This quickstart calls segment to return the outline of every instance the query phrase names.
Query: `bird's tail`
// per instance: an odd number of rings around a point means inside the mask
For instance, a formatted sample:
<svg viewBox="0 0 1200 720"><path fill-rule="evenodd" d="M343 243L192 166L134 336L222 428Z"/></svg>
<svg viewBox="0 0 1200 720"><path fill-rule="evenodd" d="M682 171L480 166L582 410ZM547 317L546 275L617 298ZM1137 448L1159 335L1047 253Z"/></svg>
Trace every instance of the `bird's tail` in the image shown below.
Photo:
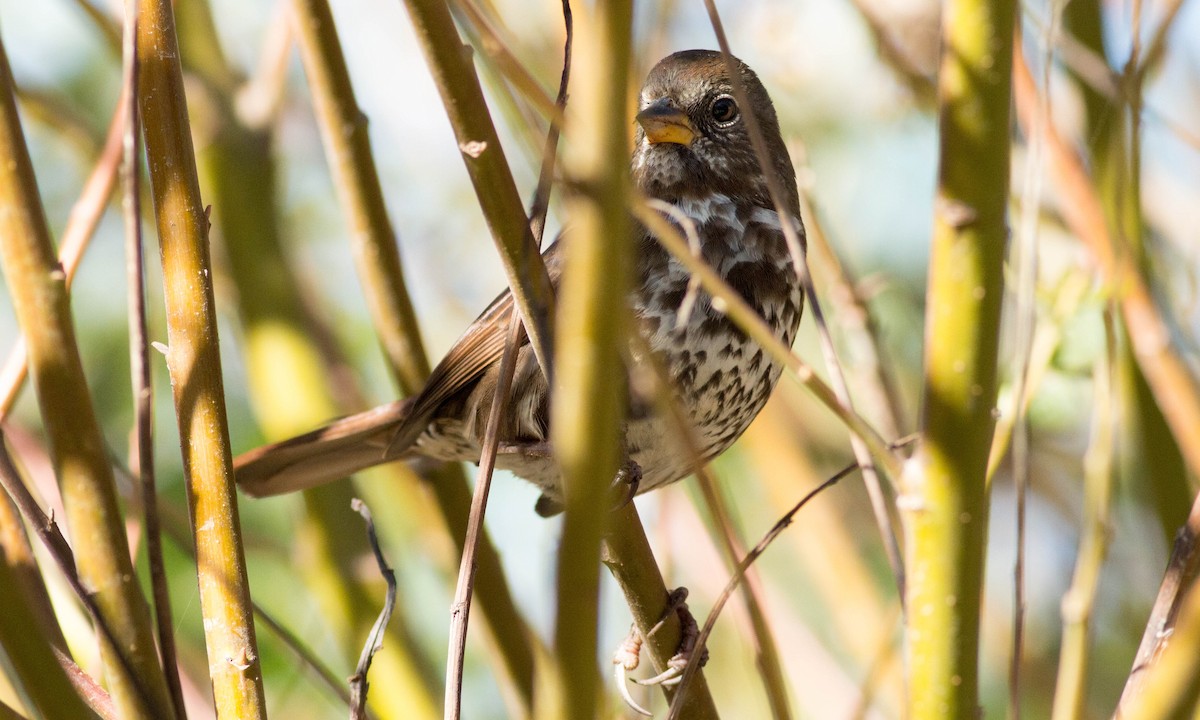
<svg viewBox="0 0 1200 720"><path fill-rule="evenodd" d="M237 484L243 492L254 497L272 496L312 488L379 464L401 458L408 450L411 443L395 442L399 430L409 416L412 405L411 400L402 400L337 420L321 428L285 441L264 446L243 454L233 460Z"/></svg>

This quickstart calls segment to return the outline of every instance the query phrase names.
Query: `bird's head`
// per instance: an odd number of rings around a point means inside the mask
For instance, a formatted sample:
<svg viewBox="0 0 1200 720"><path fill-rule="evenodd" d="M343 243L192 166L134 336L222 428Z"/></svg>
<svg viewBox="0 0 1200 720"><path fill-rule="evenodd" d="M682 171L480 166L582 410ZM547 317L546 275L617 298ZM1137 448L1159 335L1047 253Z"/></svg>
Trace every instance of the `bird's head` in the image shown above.
<svg viewBox="0 0 1200 720"><path fill-rule="evenodd" d="M746 122L747 113L755 116L762 131L774 170L789 197L789 205L795 205L795 177L770 97L754 72L740 60L732 59L749 99L749 108L739 105L725 59L719 52L704 50L679 51L663 59L651 70L640 92L632 175L639 190L650 196L672 201L718 193L771 208L766 182L752 146Z"/></svg>

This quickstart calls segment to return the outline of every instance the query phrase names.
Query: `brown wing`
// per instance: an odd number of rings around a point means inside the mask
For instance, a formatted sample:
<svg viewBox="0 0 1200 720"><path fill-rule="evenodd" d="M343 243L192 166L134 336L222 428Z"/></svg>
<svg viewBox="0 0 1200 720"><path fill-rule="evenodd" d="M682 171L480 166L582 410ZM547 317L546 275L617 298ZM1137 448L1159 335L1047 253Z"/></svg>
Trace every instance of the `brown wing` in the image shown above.
<svg viewBox="0 0 1200 720"><path fill-rule="evenodd" d="M509 324L515 315L515 302L509 290L504 290L467 329L433 370L425 385L415 399L411 414L397 431L393 442L396 447L408 447L417 439L447 402L470 393L492 367L499 365L509 330ZM557 238L542 255L553 288L556 292L560 281L562 261ZM528 334L523 329L518 336L517 349L529 344Z"/></svg>
<svg viewBox="0 0 1200 720"><path fill-rule="evenodd" d="M448 402L470 393L491 368L499 363L507 337L509 320L514 314L514 300L507 290L496 298L468 328L433 371L420 393L409 400L393 402L366 412L342 418L311 432L243 454L234 460L237 483L243 491L252 496L269 496L310 488L403 456ZM543 254L552 285L556 290L561 274L561 262L557 240ZM523 331L519 338L519 346L528 344L528 337Z"/></svg>

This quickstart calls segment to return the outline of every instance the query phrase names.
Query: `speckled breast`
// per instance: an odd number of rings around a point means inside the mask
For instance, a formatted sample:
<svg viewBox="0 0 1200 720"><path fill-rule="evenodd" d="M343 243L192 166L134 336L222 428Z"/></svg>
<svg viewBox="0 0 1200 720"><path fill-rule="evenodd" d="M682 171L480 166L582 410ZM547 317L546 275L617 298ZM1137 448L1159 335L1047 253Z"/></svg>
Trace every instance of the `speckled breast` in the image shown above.
<svg viewBox="0 0 1200 720"><path fill-rule="evenodd" d="M694 470L695 460L708 461L729 447L744 431L765 404L783 368L714 306L708 293L689 287L690 274L680 262L667 255L652 238L646 237L640 249L640 289L633 304L651 348L662 358L672 381L676 399L690 423L700 457L694 459L661 417L640 409L636 401L627 428L627 450L643 469L642 491L675 481ZM775 212L759 207L739 206L721 195L704 202L675 203L692 220L704 259L756 310L783 343L789 347L795 338L802 310L802 292Z"/></svg>

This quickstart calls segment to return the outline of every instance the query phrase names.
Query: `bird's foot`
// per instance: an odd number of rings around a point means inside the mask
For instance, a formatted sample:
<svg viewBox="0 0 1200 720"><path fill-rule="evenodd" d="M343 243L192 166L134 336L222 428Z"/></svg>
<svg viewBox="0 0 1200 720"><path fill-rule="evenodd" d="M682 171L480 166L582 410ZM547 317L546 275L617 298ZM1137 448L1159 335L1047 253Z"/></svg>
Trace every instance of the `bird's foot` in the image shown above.
<svg viewBox="0 0 1200 720"><path fill-rule="evenodd" d="M610 487L610 494L613 500L612 510L618 510L629 504L638 493L639 488L642 478L642 470L639 464L631 459L626 459L615 475Z"/></svg>
<svg viewBox="0 0 1200 720"><path fill-rule="evenodd" d="M628 681L644 686L656 686L673 687L679 683L688 664L692 659L699 632L699 628L686 603L688 592L684 586L671 591L663 618L651 628L647 635L654 635L673 611L678 614L681 627L681 640L676 652L668 661L666 669L658 675L644 680L639 680L627 677L628 673L636 670L640 663L640 653L643 637L635 627L631 627L630 633L620 645L613 658L615 678L622 698L634 711L649 717L650 712L634 701L629 692ZM697 660L702 668L707 661L708 654L706 648Z"/></svg>
<svg viewBox="0 0 1200 720"><path fill-rule="evenodd" d="M635 701L631 694L629 689L627 673L634 671L640 664L640 655L643 639L636 626L631 625L629 633L619 646L613 657L614 677L617 689L627 706L639 714L650 718L653 714Z"/></svg>
<svg viewBox="0 0 1200 720"><path fill-rule="evenodd" d="M609 492L612 502L610 506L613 511L620 509L629 503L637 494L642 476L641 467L634 460L626 460L624 464L619 468L610 485ZM555 516L563 512L565 507L561 498L553 497L547 494L542 494L535 504L535 512L540 516L546 518Z"/></svg>

